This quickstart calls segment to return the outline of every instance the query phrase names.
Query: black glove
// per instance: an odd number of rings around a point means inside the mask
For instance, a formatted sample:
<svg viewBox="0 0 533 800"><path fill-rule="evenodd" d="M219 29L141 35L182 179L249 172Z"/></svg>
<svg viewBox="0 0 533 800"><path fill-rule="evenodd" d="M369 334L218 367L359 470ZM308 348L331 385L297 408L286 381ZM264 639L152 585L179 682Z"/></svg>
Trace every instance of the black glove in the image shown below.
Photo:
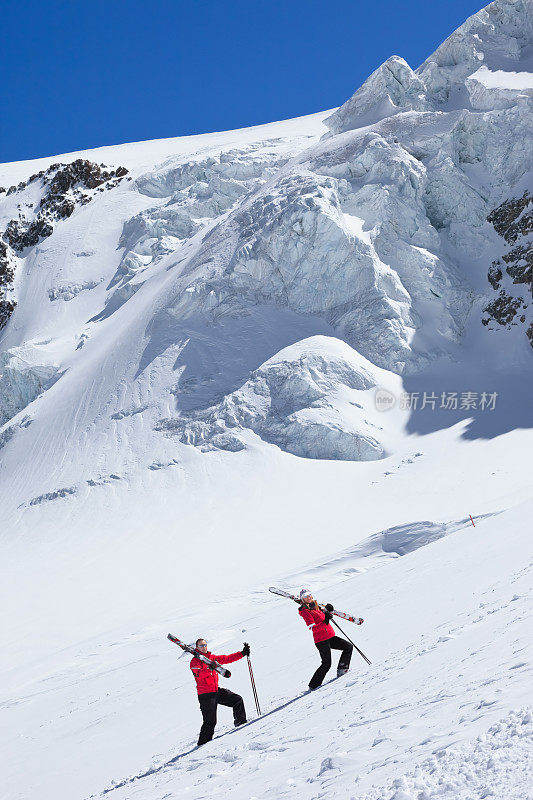
<svg viewBox="0 0 533 800"><path fill-rule="evenodd" d="M325 608L328 612L332 612L334 609L333 605L329 603L327 604L326 604Z"/></svg>
<svg viewBox="0 0 533 800"><path fill-rule="evenodd" d="M324 624L329 624L332 618L332 614L328 611L325 611L324 614L325 615Z"/></svg>
<svg viewBox="0 0 533 800"><path fill-rule="evenodd" d="M241 652L244 657L246 657L250 655L250 647L248 643L244 643L244 646Z"/></svg>

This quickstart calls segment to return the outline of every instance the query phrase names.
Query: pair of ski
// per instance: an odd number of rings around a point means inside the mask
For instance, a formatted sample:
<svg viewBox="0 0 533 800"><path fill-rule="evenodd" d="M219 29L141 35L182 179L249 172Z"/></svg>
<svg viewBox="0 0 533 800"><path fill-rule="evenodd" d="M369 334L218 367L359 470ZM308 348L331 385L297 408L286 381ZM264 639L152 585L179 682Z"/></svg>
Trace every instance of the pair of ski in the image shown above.
<svg viewBox="0 0 533 800"><path fill-rule="evenodd" d="M334 609L328 613L359 625L363 624L364 620L362 619ZM270 592L290 599L296 602L297 604L302 605L302 600L298 597L291 594L283 590L271 587L269 589ZM325 606L318 604L319 610L326 611Z"/></svg>

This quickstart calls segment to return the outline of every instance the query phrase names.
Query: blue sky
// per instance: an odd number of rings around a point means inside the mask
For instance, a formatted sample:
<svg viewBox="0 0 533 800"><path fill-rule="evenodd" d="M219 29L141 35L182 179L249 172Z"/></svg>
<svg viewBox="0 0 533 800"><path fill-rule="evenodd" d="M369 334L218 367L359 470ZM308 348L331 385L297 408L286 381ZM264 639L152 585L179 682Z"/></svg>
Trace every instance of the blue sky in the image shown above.
<svg viewBox="0 0 533 800"><path fill-rule="evenodd" d="M127 0L26 0L2 5L1 91L0 162L31 158L116 143L230 129L303 115L334 107L344 102L372 71L390 55L402 55L414 69L468 16L481 8L480 0L413 1L303 0L187 0Z"/></svg>

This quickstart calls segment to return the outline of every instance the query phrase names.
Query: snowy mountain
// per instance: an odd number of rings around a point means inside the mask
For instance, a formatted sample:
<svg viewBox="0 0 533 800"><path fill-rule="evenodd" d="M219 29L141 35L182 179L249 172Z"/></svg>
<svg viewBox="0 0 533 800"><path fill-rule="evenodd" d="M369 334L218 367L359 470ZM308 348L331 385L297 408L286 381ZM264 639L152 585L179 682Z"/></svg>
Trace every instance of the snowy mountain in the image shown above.
<svg viewBox="0 0 533 800"><path fill-rule="evenodd" d="M531 678L526 629L530 607L533 413L532 3L525 0L497 0L462 24L417 70L393 55L337 110L233 132L110 147L0 166L0 435L0 483L3 631L4 784L9 798L88 798L113 786L111 798L215 797L415 799L503 796L526 800L531 718L526 690ZM214 652L233 652L249 639L265 717L191 754L200 717L188 666L164 639L169 630L189 641L206 635ZM302 697L318 656L294 606L267 593L275 583L291 589L308 585L323 599L366 619L350 632L374 663L368 667L356 654L349 676ZM237 663L230 683L253 711L243 664Z"/></svg>

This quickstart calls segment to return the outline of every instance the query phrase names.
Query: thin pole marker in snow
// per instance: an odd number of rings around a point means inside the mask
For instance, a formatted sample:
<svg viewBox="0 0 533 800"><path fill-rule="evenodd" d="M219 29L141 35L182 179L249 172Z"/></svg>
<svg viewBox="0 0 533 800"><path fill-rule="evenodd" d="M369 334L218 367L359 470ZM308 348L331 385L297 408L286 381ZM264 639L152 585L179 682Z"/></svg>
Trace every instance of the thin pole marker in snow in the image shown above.
<svg viewBox="0 0 533 800"><path fill-rule="evenodd" d="M473 526L475 527L475 526L472 516L469 514L471 521Z"/></svg>

